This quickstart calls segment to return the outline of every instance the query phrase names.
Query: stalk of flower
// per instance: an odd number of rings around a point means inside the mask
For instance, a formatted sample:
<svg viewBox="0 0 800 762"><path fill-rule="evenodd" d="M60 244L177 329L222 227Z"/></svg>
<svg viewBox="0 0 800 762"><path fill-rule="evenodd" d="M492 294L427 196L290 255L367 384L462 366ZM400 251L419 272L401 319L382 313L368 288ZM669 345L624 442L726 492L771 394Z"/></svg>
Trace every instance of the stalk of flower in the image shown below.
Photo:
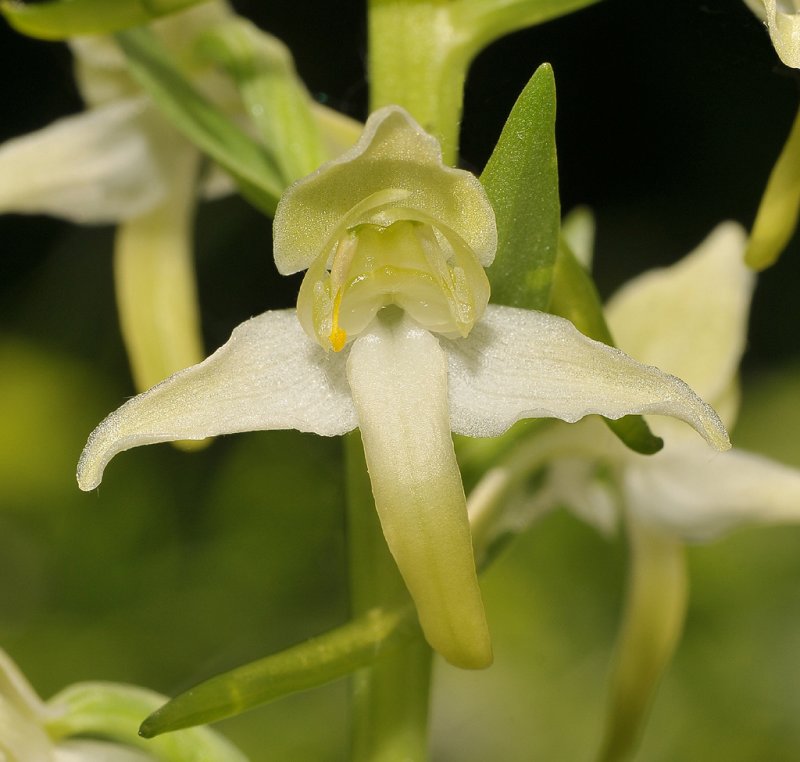
<svg viewBox="0 0 800 762"><path fill-rule="evenodd" d="M632 562L624 623L619 638L606 737L600 760L626 759L635 746L656 685L680 637L686 603L685 543L709 541L744 523L794 522L800 519L800 472L757 455L737 450L715 454L697 446L683 429L667 419L650 422L666 443L663 451L647 458L625 449L597 419L588 419L573 427L555 424L520 445L491 469L470 496L468 506L480 553L501 533L519 530L544 513L562 504L606 533L613 532L620 513L628 530ZM672 267L646 274L630 282L607 305L607 319L618 343L634 356L682 375L717 409L728 427L734 423L738 405L737 370L745 345L747 317L755 277L742 261L746 238L739 225L728 223L719 226L697 250ZM524 481L543 468L546 477L540 494L525 495Z"/></svg>
<svg viewBox="0 0 800 762"><path fill-rule="evenodd" d="M798 113L783 147L771 172L755 218L747 248L746 263L757 270L762 270L774 264L793 236L800 212L800 113ZM800 3L796 0L744 0L749 8L766 24L773 46L783 64L794 69L800 68Z"/></svg>
<svg viewBox="0 0 800 762"><path fill-rule="evenodd" d="M613 418L645 412L673 416L693 426L715 449L730 446L720 418L684 382L583 336L566 320L540 312L488 304L489 288L483 269L491 263L497 245L493 211L475 176L443 165L439 146L403 109L388 106L374 113L354 149L288 188L278 207L274 227L275 260L285 275L307 268L296 310L269 311L240 325L226 344L204 362L180 372L119 408L92 433L78 465L78 483L85 491L98 486L107 462L117 453L139 445L252 430L291 428L331 436L360 427L376 506L386 540L415 603L428 642L452 663L471 669L491 663L490 641L477 580L464 494L450 431L473 436L497 436L520 418L551 417L573 422L593 412Z"/></svg>

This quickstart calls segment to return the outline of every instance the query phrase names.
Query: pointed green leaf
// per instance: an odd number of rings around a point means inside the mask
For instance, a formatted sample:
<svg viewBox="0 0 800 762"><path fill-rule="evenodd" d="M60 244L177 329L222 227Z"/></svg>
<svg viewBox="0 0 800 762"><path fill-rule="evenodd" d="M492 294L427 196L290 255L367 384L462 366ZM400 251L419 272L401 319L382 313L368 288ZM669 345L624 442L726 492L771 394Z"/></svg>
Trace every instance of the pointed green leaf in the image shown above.
<svg viewBox="0 0 800 762"><path fill-rule="evenodd" d="M411 606L388 610L376 609L334 630L288 649L214 677L181 694L151 714L142 724L140 732L147 739L163 733L211 722L243 712L265 702L299 691L324 684L372 663L385 652L409 639L419 631Z"/></svg>
<svg viewBox="0 0 800 762"><path fill-rule="evenodd" d="M614 347L614 341L604 317L601 300L591 276L581 265L563 240L559 245L550 298L549 311L568 319L585 335ZM663 440L653 435L642 416L626 416L616 420L604 419L609 427L627 447L642 454L653 454L663 448Z"/></svg>
<svg viewBox="0 0 800 762"><path fill-rule="evenodd" d="M49 2L22 2L18 0L1 0L0 10L11 26L23 34L44 39L59 40L82 35L108 34L127 28L144 24L156 18L176 12L209 0L53 0Z"/></svg>
<svg viewBox="0 0 800 762"><path fill-rule="evenodd" d="M491 301L503 305L533 309L545 309L548 303L554 263L557 254L560 220L560 210L555 139L555 85L551 66L544 64L535 73L515 104L481 178L496 215L498 234L498 248L494 262L487 271L492 291Z"/></svg>
<svg viewBox="0 0 800 762"><path fill-rule="evenodd" d="M326 152L321 131L312 111L313 101L296 72L290 51L282 42L260 30L247 20L235 18L212 28L200 37L197 48L199 54L219 66L236 82L248 113L254 121L265 144L273 149L284 180L288 184L312 172L329 157Z"/></svg>
<svg viewBox="0 0 800 762"><path fill-rule="evenodd" d="M117 39L127 57L131 73L175 127L233 176L244 196L257 207L271 215L284 186L276 161L265 149L242 132L235 123L193 87L171 61L166 52L152 33L145 27L118 32Z"/></svg>
<svg viewBox="0 0 800 762"><path fill-rule="evenodd" d="M755 270L763 270L775 263L791 238L796 228L800 209L800 112L799 110L786 142L771 173L756 216L745 257L746 263Z"/></svg>

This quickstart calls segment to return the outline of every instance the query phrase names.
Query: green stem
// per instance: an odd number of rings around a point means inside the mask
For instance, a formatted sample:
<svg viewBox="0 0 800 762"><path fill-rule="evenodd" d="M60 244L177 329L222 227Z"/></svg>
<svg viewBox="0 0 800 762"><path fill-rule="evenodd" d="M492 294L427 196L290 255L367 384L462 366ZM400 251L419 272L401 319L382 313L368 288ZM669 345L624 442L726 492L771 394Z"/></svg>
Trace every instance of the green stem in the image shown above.
<svg viewBox="0 0 800 762"><path fill-rule="evenodd" d="M418 120L425 130L440 139L445 163L454 164L458 154L459 129L463 105L463 91L468 69L475 56L492 42L502 36L593 4L596 0L369 0L369 44L368 63L372 110L390 104L402 105Z"/></svg>
<svg viewBox="0 0 800 762"><path fill-rule="evenodd" d="M368 65L371 94L370 109L396 103L408 110L426 131L436 136L441 142L445 163L455 163L458 150L458 133L462 107L464 81L471 56L464 46L462 37L453 24L450 9L447 3L412 0L371 0L369 7L369 42Z"/></svg>
<svg viewBox="0 0 800 762"><path fill-rule="evenodd" d="M352 761L357 762L420 762L427 759L427 720L432 652L418 628L410 642L388 653L372 666L356 672L352 679ZM348 536L352 617L358 617L375 608L409 603L410 599L382 533L375 508L359 433L355 432L345 436L348 494Z"/></svg>
<svg viewBox="0 0 800 762"><path fill-rule="evenodd" d="M630 759L635 751L658 683L673 654L682 631L687 601L687 579L685 549L681 540L629 519L628 525L631 553L631 567L623 623L618 637L616 662L612 676L605 738L598 758L598 762L619 762Z"/></svg>
<svg viewBox="0 0 800 762"><path fill-rule="evenodd" d="M784 146L772 170L753 225L745 258L746 263L755 270L763 270L774 264L791 239L795 231L800 211L800 110L799 110Z"/></svg>

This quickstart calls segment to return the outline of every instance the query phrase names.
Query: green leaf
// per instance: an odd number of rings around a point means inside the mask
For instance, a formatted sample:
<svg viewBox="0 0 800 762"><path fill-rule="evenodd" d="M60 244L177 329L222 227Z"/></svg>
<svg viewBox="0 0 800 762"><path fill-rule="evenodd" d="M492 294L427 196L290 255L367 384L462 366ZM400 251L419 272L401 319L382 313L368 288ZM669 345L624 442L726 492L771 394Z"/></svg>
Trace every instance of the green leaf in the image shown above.
<svg viewBox="0 0 800 762"><path fill-rule="evenodd" d="M155 19L207 1L203 0L53 0L49 2L22 2L18 0L1 0L0 10L12 27L23 34L49 40L62 40L73 36L108 34L127 28L144 24Z"/></svg>
<svg viewBox="0 0 800 762"><path fill-rule="evenodd" d="M240 130L235 123L193 87L171 61L164 49L152 33L145 27L118 32L117 39L127 57L131 73L175 127L233 176L244 196L255 206L268 214L273 214L279 197L285 185L275 160L266 150Z"/></svg>
<svg viewBox="0 0 800 762"><path fill-rule="evenodd" d="M387 610L376 609L334 630L283 651L214 677L179 695L151 714L141 725L140 732L147 739L163 733L211 722L240 713L263 703L291 693L318 686L371 664L386 652L411 639L419 631L413 609L409 606Z"/></svg>
<svg viewBox="0 0 800 762"><path fill-rule="evenodd" d="M273 149L285 183L288 184L312 172L329 157L325 149L320 128L312 111L312 99L296 72L290 51L282 42L260 30L247 20L236 18L215 26L198 39L197 50L201 56L219 66L236 82L248 113L256 125L264 144Z"/></svg>
<svg viewBox="0 0 800 762"><path fill-rule="evenodd" d="M771 173L756 216L745 256L746 263L755 270L763 270L775 263L795 231L800 210L800 112L799 110L783 149Z"/></svg>
<svg viewBox="0 0 800 762"><path fill-rule="evenodd" d="M602 302L590 274L581 265L563 239L559 245L551 293L549 311L568 319L585 335L614 347L614 341L603 314ZM653 434L642 416L626 416L617 420L604 419L609 427L622 442L631 449L641 454L653 454L663 448L663 440Z"/></svg>
<svg viewBox="0 0 800 762"><path fill-rule="evenodd" d="M481 179L495 212L498 230L498 248L494 262L487 271L492 291L491 302L530 309L545 309L548 303L554 263L557 255L560 221L560 210L555 139L555 86L552 68L544 63L534 74L514 106Z"/></svg>

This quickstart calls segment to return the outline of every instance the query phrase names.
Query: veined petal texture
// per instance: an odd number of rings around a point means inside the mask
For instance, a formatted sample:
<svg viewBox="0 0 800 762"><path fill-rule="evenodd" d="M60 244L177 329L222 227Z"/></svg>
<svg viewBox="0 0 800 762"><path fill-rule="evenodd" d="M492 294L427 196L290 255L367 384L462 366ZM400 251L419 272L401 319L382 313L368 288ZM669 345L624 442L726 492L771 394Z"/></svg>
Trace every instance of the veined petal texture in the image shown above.
<svg viewBox="0 0 800 762"><path fill-rule="evenodd" d="M731 447L726 430L713 409L699 398L684 382L651 366L641 364L621 351L585 337L569 321L549 314L490 304L485 315L466 339L443 343L448 353L449 364L451 424L454 432L471 436L490 437L500 435L519 419L552 416L572 423L589 414L599 414L612 419L632 414L657 414L675 417L691 425L715 448L722 450Z"/></svg>
<svg viewBox="0 0 800 762"><path fill-rule="evenodd" d="M203 362L179 372L129 401L105 419L91 435L78 464L78 482L82 490L91 490L99 484L106 464L117 453L140 445L187 439L203 439L210 436L254 430L292 429L329 436L342 434L356 427L357 422L345 375L345 361L341 355L328 354L306 337L293 310L269 311L236 327L228 342Z"/></svg>

